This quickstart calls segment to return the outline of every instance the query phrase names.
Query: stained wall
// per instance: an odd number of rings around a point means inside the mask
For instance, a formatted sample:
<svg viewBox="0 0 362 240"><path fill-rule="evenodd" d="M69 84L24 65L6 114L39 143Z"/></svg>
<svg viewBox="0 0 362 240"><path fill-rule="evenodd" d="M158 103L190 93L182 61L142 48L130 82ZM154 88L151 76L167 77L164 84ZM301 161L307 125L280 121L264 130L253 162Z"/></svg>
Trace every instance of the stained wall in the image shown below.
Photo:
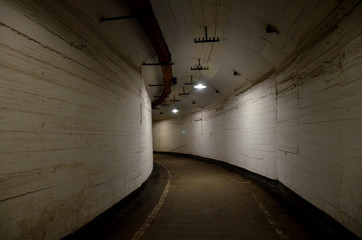
<svg viewBox="0 0 362 240"><path fill-rule="evenodd" d="M59 239L82 226L138 188L148 177L152 170L152 126L150 102L138 69L133 67L123 56L114 51L115 47L98 31L86 17L76 12L63 1L1 1L0 7L0 239Z"/></svg>
<svg viewBox="0 0 362 240"><path fill-rule="evenodd" d="M362 36L362 10L360 5L350 13L331 30L312 42L302 51L298 52L286 67L276 69L276 73L261 83L239 94L233 95L214 105L207 106L203 110L190 115L157 122L153 125L154 150L158 151L186 153L227 162L267 177L277 180L302 197L331 216L360 237L362 236L362 191L361 187L362 177Z"/></svg>

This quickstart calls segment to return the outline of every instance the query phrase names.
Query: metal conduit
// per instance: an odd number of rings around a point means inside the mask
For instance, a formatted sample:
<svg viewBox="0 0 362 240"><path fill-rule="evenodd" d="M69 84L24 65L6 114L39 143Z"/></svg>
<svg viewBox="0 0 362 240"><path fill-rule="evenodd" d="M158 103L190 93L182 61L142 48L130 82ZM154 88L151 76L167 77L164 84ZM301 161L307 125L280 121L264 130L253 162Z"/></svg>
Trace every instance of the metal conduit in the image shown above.
<svg viewBox="0 0 362 240"><path fill-rule="evenodd" d="M124 0L129 7L133 15L135 15L142 27L153 47L158 57L159 63L164 64L171 64L171 54L165 41L160 28L157 21L152 9L151 3L147 0ZM156 107L164 102L166 98L171 92L171 86L173 77L172 74L172 69L170 65L161 65L163 76L164 87L162 93L156 100L152 102L152 108L156 108Z"/></svg>

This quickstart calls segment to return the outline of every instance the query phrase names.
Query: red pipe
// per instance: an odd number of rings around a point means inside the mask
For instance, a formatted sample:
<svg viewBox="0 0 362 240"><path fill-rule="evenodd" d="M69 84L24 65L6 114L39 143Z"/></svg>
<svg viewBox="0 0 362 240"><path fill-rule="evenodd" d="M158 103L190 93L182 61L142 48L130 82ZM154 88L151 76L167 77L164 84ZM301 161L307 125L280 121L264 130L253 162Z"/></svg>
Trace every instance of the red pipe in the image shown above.
<svg viewBox="0 0 362 240"><path fill-rule="evenodd" d="M128 5L133 15L135 15L137 18L153 47L158 57L159 62L162 64L167 64L171 63L171 54L165 41L160 28L158 24L157 20L153 12L151 4L148 0L124 0ZM172 69L170 65L161 65L163 75L163 79L164 87L162 93L152 104L152 108L156 108L156 107L164 102L166 98L171 92L171 86L173 77L172 74Z"/></svg>

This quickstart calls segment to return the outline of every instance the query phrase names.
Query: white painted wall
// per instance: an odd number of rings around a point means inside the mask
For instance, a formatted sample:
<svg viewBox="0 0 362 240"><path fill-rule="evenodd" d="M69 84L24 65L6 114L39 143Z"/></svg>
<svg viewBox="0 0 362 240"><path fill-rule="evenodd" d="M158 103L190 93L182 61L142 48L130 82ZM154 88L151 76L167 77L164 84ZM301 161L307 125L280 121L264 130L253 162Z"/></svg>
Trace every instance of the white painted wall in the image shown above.
<svg viewBox="0 0 362 240"><path fill-rule="evenodd" d="M203 111L194 114L189 117L155 122L153 127L154 147L154 151L161 151L187 153L204 157L211 158L228 162L237 166L245 168L273 179L276 179L276 148L275 144L276 118L276 105L275 84L273 80L268 80L238 96L228 100L222 106L212 107Z"/></svg>
<svg viewBox="0 0 362 240"><path fill-rule="evenodd" d="M155 151L180 152L221 160L273 179L278 180L305 199L330 215L360 237L362 236L362 80L362 6L360 5L343 20L336 29L312 44L294 59L288 67L278 72L262 83L237 96L233 96L218 105L183 118L154 122L153 130Z"/></svg>
<svg viewBox="0 0 362 240"><path fill-rule="evenodd" d="M0 239L58 239L77 229L119 201L141 185L148 177L152 170L152 124L150 102L138 70L131 67L115 53L107 42L91 30L89 23L79 14L72 14L68 9L46 7L47 11L42 11L46 4L53 4L57 2L38 3L34 1L24 4L20 1L10 1L5 4L0 1Z"/></svg>

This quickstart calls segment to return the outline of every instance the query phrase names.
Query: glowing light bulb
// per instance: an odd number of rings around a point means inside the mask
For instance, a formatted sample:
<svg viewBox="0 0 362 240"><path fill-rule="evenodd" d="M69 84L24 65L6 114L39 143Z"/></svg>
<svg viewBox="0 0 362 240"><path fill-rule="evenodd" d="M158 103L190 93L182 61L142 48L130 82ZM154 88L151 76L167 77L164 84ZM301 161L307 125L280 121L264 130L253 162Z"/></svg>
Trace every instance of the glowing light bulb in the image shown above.
<svg viewBox="0 0 362 240"><path fill-rule="evenodd" d="M172 113L176 114L177 113L180 111L176 108L174 108L173 110L172 108Z"/></svg>
<svg viewBox="0 0 362 240"><path fill-rule="evenodd" d="M206 88L206 86L200 83L196 85L193 87L197 89L202 89Z"/></svg>

